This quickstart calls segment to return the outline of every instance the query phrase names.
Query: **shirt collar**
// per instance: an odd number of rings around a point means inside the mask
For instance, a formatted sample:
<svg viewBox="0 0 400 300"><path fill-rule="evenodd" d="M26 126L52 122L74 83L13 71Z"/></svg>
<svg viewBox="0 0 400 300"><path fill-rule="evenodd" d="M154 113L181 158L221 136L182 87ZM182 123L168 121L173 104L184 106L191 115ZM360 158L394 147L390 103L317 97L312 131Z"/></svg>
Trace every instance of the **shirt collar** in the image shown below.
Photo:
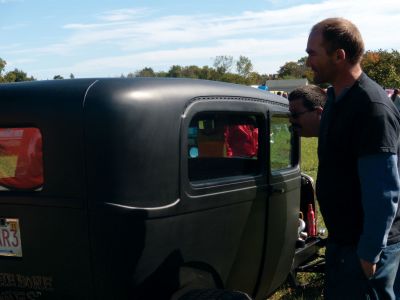
<svg viewBox="0 0 400 300"><path fill-rule="evenodd" d="M364 78L364 73L361 73L360 77L359 77L353 85L349 87L345 87L339 95L337 97L335 94L333 86L329 86L327 90L327 94L329 100L330 99L334 101L334 103L338 103L341 99L343 99L350 89L361 80Z"/></svg>
<svg viewBox="0 0 400 300"><path fill-rule="evenodd" d="M333 103L338 103L340 100L344 98L344 97L350 89L352 87L347 87L343 89L341 93L337 96L335 94L334 89L331 85L327 90L328 99L331 99L335 102Z"/></svg>

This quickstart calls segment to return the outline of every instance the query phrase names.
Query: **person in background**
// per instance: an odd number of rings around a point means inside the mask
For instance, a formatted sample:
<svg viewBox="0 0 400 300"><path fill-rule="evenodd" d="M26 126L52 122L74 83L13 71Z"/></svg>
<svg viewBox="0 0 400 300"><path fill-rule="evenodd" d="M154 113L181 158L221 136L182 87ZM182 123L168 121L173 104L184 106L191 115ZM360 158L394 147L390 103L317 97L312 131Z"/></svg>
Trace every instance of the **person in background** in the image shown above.
<svg viewBox="0 0 400 300"><path fill-rule="evenodd" d="M326 92L321 88L315 85L308 85L297 88L289 93L288 99L289 101L290 121L294 130L297 131L300 136L307 137L317 137L318 135L321 116L323 111L323 107L326 101Z"/></svg>
<svg viewBox="0 0 400 300"><path fill-rule="evenodd" d="M399 89L394 89L394 91L392 95L391 94L391 98L393 102L399 111L400 111L400 102Z"/></svg>
<svg viewBox="0 0 400 300"><path fill-rule="evenodd" d="M354 24L344 18L328 18L313 26L309 35L306 50L308 54L307 65L314 71L314 83L328 83L332 85L327 92L327 101L322 114L319 132L318 151L319 162L316 189L317 197L323 217L329 233L326 251L326 271L324 295L325 299L395 299L393 286L400 259L400 217L398 207L400 188L398 162L400 127L400 114L383 89L362 71L360 63L364 50L364 44L360 32Z"/></svg>
<svg viewBox="0 0 400 300"><path fill-rule="evenodd" d="M235 124L230 125L225 127L224 136L225 140L226 154L227 157L243 157L252 158L257 157L258 153L258 129L254 120L248 119L246 120L242 120Z"/></svg>

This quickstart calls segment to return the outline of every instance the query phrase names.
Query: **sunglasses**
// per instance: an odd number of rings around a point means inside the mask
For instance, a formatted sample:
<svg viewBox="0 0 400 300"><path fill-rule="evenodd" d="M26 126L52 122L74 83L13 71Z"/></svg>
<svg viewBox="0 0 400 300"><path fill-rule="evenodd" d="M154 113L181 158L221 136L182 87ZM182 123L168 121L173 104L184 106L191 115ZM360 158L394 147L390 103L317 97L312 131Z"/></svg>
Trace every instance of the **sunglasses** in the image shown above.
<svg viewBox="0 0 400 300"><path fill-rule="evenodd" d="M290 113L290 117L294 119L296 119L300 116L304 114L315 110L316 109L309 109L311 110L307 110L300 112L296 112Z"/></svg>

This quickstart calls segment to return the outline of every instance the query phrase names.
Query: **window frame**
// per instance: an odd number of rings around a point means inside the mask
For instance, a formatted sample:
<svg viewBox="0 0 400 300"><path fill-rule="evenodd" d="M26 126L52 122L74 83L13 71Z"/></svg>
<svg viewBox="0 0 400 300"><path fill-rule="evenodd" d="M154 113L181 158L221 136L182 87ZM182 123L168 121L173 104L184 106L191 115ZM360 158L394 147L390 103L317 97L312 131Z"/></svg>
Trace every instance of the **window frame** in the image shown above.
<svg viewBox="0 0 400 300"><path fill-rule="evenodd" d="M284 168L276 169L272 170L271 153L271 147L267 147L267 151L268 167L269 173L273 176L280 174L286 174L291 173L299 169L300 159L300 138L297 133L290 128L292 126L288 126L291 133L290 147L290 166ZM272 122L272 118L276 117L283 118L287 119L290 125L289 117L289 113L278 112L274 112L269 114L268 119L268 134L271 134L272 130L271 126Z"/></svg>
<svg viewBox="0 0 400 300"><path fill-rule="evenodd" d="M186 112L182 115L181 132L181 178L183 189L188 193L192 195L201 195L205 193L210 193L225 190L231 190L239 187L254 187L255 182L265 182L267 161L266 156L267 116L267 112L265 103L250 102L255 105L249 105L249 101L232 101L226 100L220 101L200 101L193 102L186 108ZM188 141L189 125L195 116L202 113L218 113L231 115L236 114L242 114L256 116L259 130L258 159L257 157L259 170L258 174L246 174L200 180L196 182L189 179L188 159L189 161ZM230 104L224 103L230 101Z"/></svg>

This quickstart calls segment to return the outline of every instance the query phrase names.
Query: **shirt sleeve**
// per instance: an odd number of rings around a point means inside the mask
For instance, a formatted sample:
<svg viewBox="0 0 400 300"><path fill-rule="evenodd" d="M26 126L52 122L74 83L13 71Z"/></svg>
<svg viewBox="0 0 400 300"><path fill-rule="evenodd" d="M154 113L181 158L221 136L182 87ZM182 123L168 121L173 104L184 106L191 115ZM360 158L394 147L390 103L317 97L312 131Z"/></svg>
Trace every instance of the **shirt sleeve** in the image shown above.
<svg viewBox="0 0 400 300"><path fill-rule="evenodd" d="M378 263L381 251L386 245L388 234L394 219L397 211L400 193L400 183L397 163L398 159L397 155L390 153L379 153L377 154L364 156L358 159L358 168L360 179L362 198L362 203L364 214L363 232L360 238L357 251L360 258L373 263Z"/></svg>
<svg viewBox="0 0 400 300"><path fill-rule="evenodd" d="M362 113L363 118L356 123L356 130L354 133L355 140L357 144L358 150L357 156L359 157L383 153L388 153L397 154L398 148L400 127L398 118L394 111L391 111L384 103L378 103L372 102L363 109L364 113Z"/></svg>

